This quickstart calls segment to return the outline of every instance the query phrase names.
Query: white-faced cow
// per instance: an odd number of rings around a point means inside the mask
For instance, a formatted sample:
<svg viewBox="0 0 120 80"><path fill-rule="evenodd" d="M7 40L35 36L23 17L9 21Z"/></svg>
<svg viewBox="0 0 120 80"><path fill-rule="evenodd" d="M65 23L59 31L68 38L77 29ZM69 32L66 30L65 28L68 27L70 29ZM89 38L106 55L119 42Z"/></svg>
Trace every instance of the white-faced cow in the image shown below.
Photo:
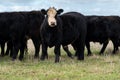
<svg viewBox="0 0 120 80"><path fill-rule="evenodd" d="M55 46L54 52L55 54L55 62L59 62L60 52L60 47L61 45L65 46L69 44L71 44L75 45L76 49L76 53L77 53L78 60L84 60L84 50L86 34L87 31L86 26L86 22L85 17L81 14L77 12L71 12L65 13L61 15L60 15L63 11L63 9L56 10L56 9L52 7L47 10L42 9L41 11L45 16L46 14L46 16L41 26L40 32L42 41L42 51L41 60L44 60L47 54L47 48L48 46L51 47Z"/></svg>

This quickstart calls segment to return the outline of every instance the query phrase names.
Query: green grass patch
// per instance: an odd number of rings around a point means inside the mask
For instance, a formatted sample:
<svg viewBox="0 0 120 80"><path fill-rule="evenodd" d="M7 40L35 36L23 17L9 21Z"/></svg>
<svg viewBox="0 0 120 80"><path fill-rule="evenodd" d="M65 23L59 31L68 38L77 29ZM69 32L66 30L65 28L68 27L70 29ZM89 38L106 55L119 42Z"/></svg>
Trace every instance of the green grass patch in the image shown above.
<svg viewBox="0 0 120 80"><path fill-rule="evenodd" d="M85 60L83 61L79 61L75 58L73 59L69 58L63 50L61 52L61 59L59 63L54 63L54 54L53 49L49 49L49 59L44 61L40 61L39 59L34 59L33 56L34 51L30 51L29 54L25 55L25 57L23 61L21 62L18 60L17 60L13 62L12 60L11 62L11 58L7 57L0 57L0 80L119 80L120 78L120 56L119 52L117 55L111 55L107 53L105 54L107 55L99 56L98 54L94 54L94 55L89 57L87 56L86 55L86 50L85 53ZM93 53L99 53L94 50L93 49ZM74 55L74 51L71 50L71 51Z"/></svg>

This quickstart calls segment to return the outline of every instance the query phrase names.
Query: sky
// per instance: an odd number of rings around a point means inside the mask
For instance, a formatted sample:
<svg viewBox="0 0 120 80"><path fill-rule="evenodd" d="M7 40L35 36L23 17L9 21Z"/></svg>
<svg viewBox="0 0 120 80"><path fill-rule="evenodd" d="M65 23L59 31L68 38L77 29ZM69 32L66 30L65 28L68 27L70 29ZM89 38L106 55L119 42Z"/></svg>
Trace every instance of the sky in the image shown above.
<svg viewBox="0 0 120 80"><path fill-rule="evenodd" d="M64 9L64 12L75 11L79 12L86 15L120 15L120 0L0 0L0 12L5 12L20 11L25 11L40 10L44 8L44 9L48 9L49 7L53 7L53 6L58 9L62 9L60 8Z"/></svg>

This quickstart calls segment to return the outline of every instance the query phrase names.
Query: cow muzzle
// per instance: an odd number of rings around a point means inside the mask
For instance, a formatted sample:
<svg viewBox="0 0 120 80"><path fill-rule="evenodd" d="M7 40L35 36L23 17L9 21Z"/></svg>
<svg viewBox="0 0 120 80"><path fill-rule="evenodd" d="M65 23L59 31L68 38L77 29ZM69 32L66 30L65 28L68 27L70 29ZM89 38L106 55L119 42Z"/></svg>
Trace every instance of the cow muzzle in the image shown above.
<svg viewBox="0 0 120 80"><path fill-rule="evenodd" d="M49 18L48 21L49 26L51 27L55 27L57 24L56 19L54 18Z"/></svg>

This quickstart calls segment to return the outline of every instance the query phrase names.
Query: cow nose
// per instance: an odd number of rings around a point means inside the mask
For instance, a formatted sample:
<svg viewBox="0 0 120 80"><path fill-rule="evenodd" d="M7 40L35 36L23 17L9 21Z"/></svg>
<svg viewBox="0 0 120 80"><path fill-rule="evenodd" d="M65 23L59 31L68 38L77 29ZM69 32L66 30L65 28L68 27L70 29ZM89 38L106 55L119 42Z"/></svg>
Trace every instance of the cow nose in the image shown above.
<svg viewBox="0 0 120 80"><path fill-rule="evenodd" d="M55 26L55 22L51 22L51 25L54 26Z"/></svg>

